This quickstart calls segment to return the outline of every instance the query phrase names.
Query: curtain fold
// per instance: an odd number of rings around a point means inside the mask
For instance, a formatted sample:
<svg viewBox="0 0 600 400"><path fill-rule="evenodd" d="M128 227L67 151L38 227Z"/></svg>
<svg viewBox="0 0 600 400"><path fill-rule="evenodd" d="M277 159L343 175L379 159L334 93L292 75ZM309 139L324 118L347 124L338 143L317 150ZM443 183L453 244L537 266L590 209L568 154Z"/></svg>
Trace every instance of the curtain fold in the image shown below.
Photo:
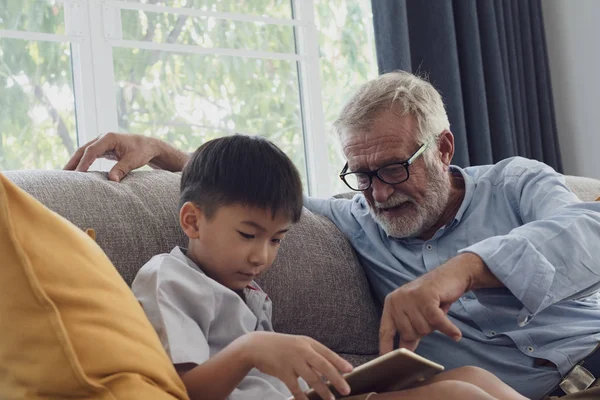
<svg viewBox="0 0 600 400"><path fill-rule="evenodd" d="M448 113L456 144L454 163L463 166L488 164L516 155L541 160L562 173L562 164L559 149L541 4L540 0L372 0L373 16L379 73L401 69L425 76L441 92Z"/></svg>

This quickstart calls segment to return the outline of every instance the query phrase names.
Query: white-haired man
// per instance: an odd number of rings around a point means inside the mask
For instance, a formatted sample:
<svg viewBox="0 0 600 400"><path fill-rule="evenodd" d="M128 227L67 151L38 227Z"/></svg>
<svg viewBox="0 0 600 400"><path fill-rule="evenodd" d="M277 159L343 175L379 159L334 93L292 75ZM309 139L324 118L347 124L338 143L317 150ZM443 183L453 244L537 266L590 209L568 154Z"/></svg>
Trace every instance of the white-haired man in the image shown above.
<svg viewBox="0 0 600 400"><path fill-rule="evenodd" d="M559 395L583 389L600 376L600 352L594 352L600 340L600 245L600 203L583 203L565 186L564 177L543 163L516 157L492 165L462 168L451 165L455 143L440 94L428 82L407 72L387 73L363 85L344 107L335 125L347 162L339 176L357 194L352 200L305 198L305 207L330 218L354 245L376 295L384 306L380 329L380 352L391 351L395 335L399 333L400 345L451 368L473 364L492 372L527 397L540 398L549 393ZM95 159L108 153L119 161L108 176L116 182L133 169L148 163L171 171L182 170L188 155L154 139L136 135L108 134L79 148L65 168L86 171ZM576 399L600 398L600 386L567 396Z"/></svg>

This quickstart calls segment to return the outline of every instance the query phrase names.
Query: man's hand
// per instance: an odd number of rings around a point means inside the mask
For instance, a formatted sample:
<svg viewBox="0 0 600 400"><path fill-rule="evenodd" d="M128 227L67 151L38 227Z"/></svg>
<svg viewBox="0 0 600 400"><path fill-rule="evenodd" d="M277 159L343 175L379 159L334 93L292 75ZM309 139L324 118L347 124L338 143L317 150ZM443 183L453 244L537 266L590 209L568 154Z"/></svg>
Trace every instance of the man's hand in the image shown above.
<svg viewBox="0 0 600 400"><path fill-rule="evenodd" d="M352 365L322 344L308 337L282 334L270 332L253 332L238 339L246 342L244 360L264 373L278 378L288 387L295 400L303 400L307 399L298 383L298 377L302 377L323 399L334 399L333 395L322 380L324 378L331 382L338 392L344 395L349 394L350 388L340 372L344 373L352 371Z"/></svg>
<svg viewBox="0 0 600 400"><path fill-rule="evenodd" d="M451 259L434 270L398 288L386 297L380 327L379 337L380 343L380 353L385 354L393 349L393 342L396 332L400 337L399 346L414 351L422 337L436 330L440 331L456 341L461 340L461 332L450 320L447 316L449 308L462 294L476 288L493 287L503 286L489 270L480 257L472 253L463 253Z"/></svg>
<svg viewBox="0 0 600 400"><path fill-rule="evenodd" d="M107 133L85 144L76 151L65 166L64 170L73 170L81 172L87 171L94 161L99 158L105 158L118 161L108 174L110 180L118 182L126 176L132 170L148 164L154 167L171 171L181 171L187 161L188 155L168 145L160 140L140 135L115 133Z"/></svg>

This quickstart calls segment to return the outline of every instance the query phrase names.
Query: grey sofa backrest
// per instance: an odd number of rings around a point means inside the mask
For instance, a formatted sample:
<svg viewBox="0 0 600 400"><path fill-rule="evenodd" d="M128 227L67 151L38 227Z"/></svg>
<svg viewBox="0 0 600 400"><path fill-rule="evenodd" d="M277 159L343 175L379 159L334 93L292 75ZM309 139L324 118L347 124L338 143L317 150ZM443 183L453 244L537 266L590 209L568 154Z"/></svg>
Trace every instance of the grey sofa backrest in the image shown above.
<svg viewBox="0 0 600 400"><path fill-rule="evenodd" d="M378 309L371 296L367 280L348 241L328 219L314 214L305 209L301 221L291 229L272 268L258 281L274 302L274 326L277 331L311 336L338 352L353 355L377 354ZM58 171L11 171L4 174L44 204L82 229L93 228L97 233L97 242L107 254L127 283L131 283L138 269L154 255L170 251L176 245L184 246L188 243L178 224L178 200L180 175L162 171L140 171L132 173L120 183L107 181L105 173L81 173Z"/></svg>
<svg viewBox="0 0 600 400"><path fill-rule="evenodd" d="M367 360L377 353L378 340L379 308L373 301L365 275L348 241L328 219L314 214L305 209L301 220L289 233L272 268L258 281L274 302L274 327L279 332L307 335L315 338L356 364ZM138 269L154 255L170 251L175 245L186 246L186 239L178 224L178 209L179 175L163 171L140 171L132 173L120 183L107 181L105 173L81 173L58 171L11 171L4 174L48 207L83 229L94 228L97 233L97 242L107 254L128 284L132 282ZM567 177L568 186L584 201L590 201L600 196L600 181L587 178Z"/></svg>

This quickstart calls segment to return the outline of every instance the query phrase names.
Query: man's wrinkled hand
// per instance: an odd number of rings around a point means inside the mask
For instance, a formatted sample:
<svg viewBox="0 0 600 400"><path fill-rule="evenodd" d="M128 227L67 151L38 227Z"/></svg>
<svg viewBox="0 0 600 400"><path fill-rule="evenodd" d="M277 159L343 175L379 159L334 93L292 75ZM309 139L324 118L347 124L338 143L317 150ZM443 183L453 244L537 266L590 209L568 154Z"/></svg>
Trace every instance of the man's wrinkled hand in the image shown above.
<svg viewBox="0 0 600 400"><path fill-rule="evenodd" d="M447 314L452 304L462 295L476 286L476 282L488 278L491 273L478 255L471 253L463 253L453 258L432 271L398 288L386 297L379 331L380 353L385 354L393 349L393 341L397 332L400 337L399 346L414 351L417 347L421 338L437 330L457 341L462 337L460 330L452 323ZM498 286L498 281L494 279L494 286Z"/></svg>
<svg viewBox="0 0 600 400"><path fill-rule="evenodd" d="M124 178L130 171L148 164L158 153L158 147L155 139L133 134L106 133L80 147L72 156L64 168L66 170L73 170L81 172L87 171L95 160L99 158L104 158L117 161L117 163L110 171L108 175L109 179L113 181L118 182Z"/></svg>

